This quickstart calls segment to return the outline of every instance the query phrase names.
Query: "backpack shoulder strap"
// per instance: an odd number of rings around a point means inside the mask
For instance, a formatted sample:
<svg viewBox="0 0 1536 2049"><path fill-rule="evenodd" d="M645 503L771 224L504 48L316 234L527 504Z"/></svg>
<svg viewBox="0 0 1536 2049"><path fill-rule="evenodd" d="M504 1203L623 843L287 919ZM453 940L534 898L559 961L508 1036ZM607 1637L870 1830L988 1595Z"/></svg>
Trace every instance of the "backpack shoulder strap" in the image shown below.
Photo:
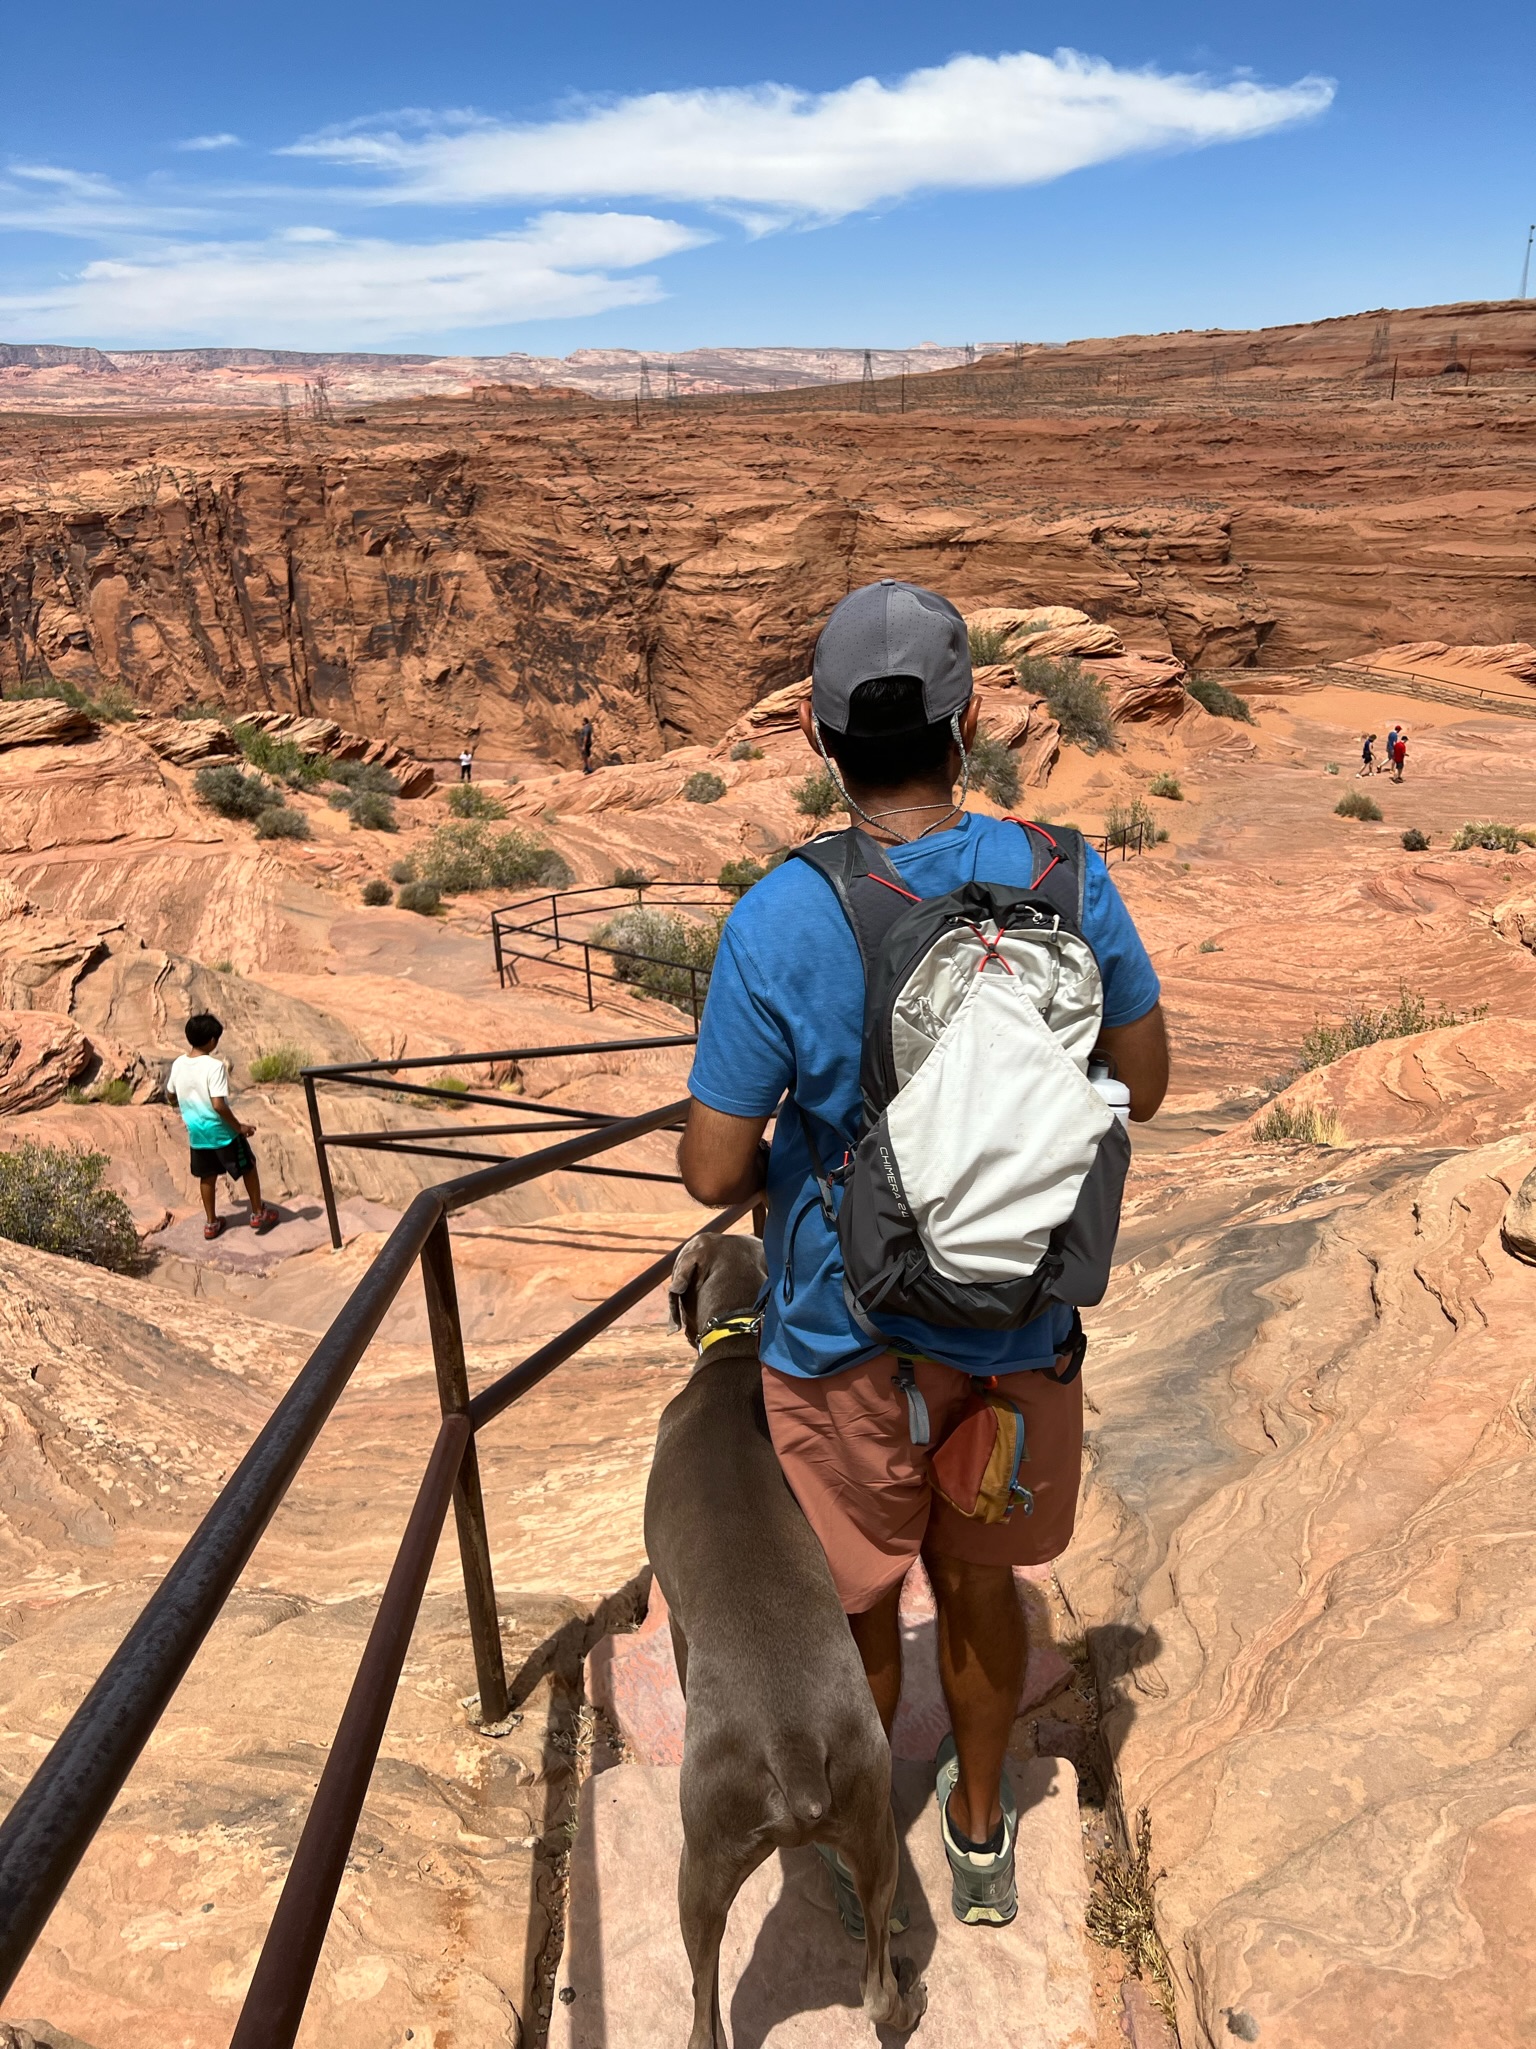
<svg viewBox="0 0 1536 2049"><path fill-rule="evenodd" d="M880 845L855 826L823 835L794 850L789 858L803 860L824 878L831 887L858 944L867 983L888 931L902 912L919 900L905 885Z"/></svg>
<svg viewBox="0 0 1536 2049"><path fill-rule="evenodd" d="M1032 890L1044 898L1055 909L1071 919L1076 929L1081 930L1086 879L1083 835L1075 828L1063 825L1047 827L1017 819L1012 821L1025 831L1033 850Z"/></svg>

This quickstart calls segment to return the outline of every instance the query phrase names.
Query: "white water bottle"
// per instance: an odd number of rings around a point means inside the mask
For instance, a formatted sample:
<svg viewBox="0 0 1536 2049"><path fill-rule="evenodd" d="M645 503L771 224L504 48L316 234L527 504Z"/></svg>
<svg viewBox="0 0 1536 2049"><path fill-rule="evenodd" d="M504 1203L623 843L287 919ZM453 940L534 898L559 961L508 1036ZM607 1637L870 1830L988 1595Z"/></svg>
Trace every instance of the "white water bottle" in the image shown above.
<svg viewBox="0 0 1536 2049"><path fill-rule="evenodd" d="M1123 1127L1128 1129L1130 1109L1130 1092L1126 1085L1111 1076L1107 1065L1097 1061L1090 1064L1087 1077L1090 1084L1110 1107Z"/></svg>

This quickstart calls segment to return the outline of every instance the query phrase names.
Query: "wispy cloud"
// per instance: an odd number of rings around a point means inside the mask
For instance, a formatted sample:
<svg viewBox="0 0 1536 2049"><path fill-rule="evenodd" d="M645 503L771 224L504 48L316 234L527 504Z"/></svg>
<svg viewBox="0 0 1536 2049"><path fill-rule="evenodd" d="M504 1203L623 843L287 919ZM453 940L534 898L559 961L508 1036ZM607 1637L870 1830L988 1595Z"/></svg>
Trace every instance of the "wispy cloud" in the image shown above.
<svg viewBox="0 0 1536 2049"><path fill-rule="evenodd" d="M632 197L756 211L759 220L831 220L923 191L1032 185L1134 153L1239 141L1321 114L1333 100L1333 84L1313 77L1288 86L1123 68L1067 50L1049 57L1026 52L990 57L963 55L887 84L871 77L820 95L783 86L663 92L592 105L543 123L500 123L458 113L435 124L418 111L322 132L291 146L289 154L349 165L379 176L371 196L386 201L437 205Z"/></svg>
<svg viewBox="0 0 1536 2049"><path fill-rule="evenodd" d="M551 212L510 233L421 245L334 236L306 229L258 243L206 243L165 247L148 256L95 261L58 286L0 296L0 334L31 339L44 325L50 333L99 337L110 343L200 341L272 346L343 347L511 324L535 318L576 317L660 298L661 284L651 275L619 275L696 245L708 237L672 221L635 214Z"/></svg>
<svg viewBox="0 0 1536 2049"><path fill-rule="evenodd" d="M187 138L176 143L174 147L183 152L210 152L242 147L242 139L232 132L217 132Z"/></svg>
<svg viewBox="0 0 1536 2049"><path fill-rule="evenodd" d="M89 239L142 231L173 231L207 219L203 207L140 201L103 176L57 165L11 163L0 176L0 227Z"/></svg>

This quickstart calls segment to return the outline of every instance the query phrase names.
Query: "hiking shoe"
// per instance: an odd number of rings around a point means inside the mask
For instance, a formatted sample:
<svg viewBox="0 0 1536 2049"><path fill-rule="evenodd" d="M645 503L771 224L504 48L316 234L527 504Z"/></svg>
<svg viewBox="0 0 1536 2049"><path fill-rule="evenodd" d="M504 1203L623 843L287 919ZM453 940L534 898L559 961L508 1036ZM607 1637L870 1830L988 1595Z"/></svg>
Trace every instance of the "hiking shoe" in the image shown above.
<svg viewBox="0 0 1536 2049"><path fill-rule="evenodd" d="M854 1941L864 1943L866 1926L861 1903L852 1874L838 1852L830 1846L819 1843L813 1845L830 1875L835 1903L844 1932ZM910 1924L910 1908L899 1892L890 1913L889 1928L892 1934L904 1933Z"/></svg>
<svg viewBox="0 0 1536 2049"><path fill-rule="evenodd" d="M1016 1916L1015 1848L1018 1815L1016 1803L1006 1769L1001 1778L1001 1848L963 1849L956 1840L948 1814L948 1801L958 1779L958 1762L953 1736L945 1737L937 1756L936 1790L940 1811L941 1833L952 1876L952 1906L955 1917L965 1925L1005 1926Z"/></svg>
<svg viewBox="0 0 1536 2049"><path fill-rule="evenodd" d="M205 1223L203 1235L206 1240L215 1240L222 1234L225 1228L225 1221L221 1218L217 1218L211 1223Z"/></svg>
<svg viewBox="0 0 1536 2049"><path fill-rule="evenodd" d="M259 1233L265 1233L281 1221L279 1213L268 1205L253 1213L249 1220L250 1228Z"/></svg>

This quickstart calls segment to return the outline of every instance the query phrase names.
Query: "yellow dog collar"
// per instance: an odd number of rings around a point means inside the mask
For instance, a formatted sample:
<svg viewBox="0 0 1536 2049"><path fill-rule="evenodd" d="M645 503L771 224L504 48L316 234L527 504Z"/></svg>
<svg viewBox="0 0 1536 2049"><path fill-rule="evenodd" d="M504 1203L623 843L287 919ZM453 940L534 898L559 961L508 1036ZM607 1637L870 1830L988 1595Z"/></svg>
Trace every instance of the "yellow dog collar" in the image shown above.
<svg viewBox="0 0 1536 2049"><path fill-rule="evenodd" d="M762 1319L759 1315L746 1314L725 1319L711 1326L702 1336L698 1345L698 1352L701 1357L709 1347L727 1337L745 1335L755 1335L760 1331Z"/></svg>

